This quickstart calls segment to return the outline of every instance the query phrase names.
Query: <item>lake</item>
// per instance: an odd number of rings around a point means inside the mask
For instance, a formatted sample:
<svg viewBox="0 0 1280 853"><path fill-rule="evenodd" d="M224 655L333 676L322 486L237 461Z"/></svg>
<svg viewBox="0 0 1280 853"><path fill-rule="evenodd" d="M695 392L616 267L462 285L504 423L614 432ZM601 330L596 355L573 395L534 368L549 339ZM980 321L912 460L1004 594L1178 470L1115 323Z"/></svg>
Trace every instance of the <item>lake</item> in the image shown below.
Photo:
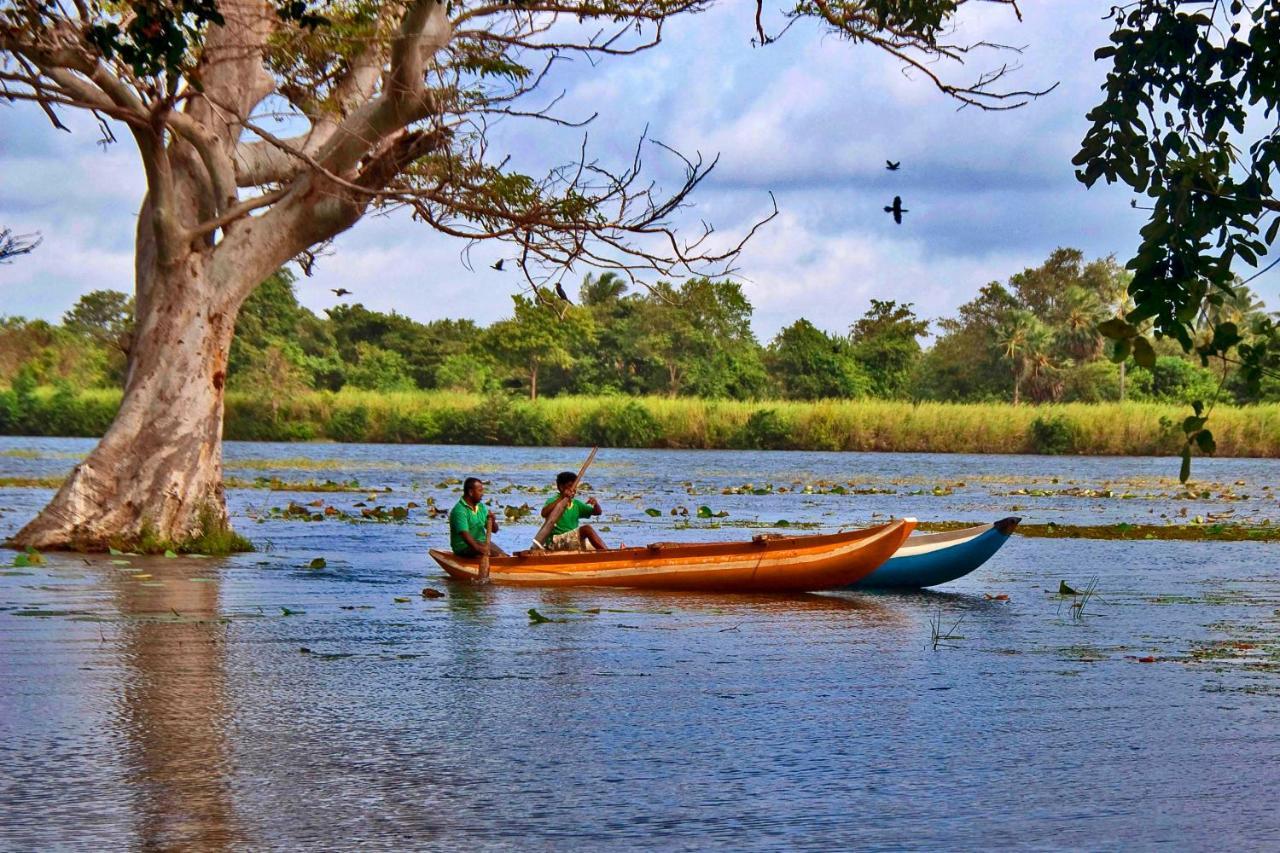
<svg viewBox="0 0 1280 853"><path fill-rule="evenodd" d="M737 596L469 587L446 580L425 551L446 541L447 524L427 507L450 508L466 474L483 476L498 506L540 506L557 471L578 467L585 453L574 449L228 443L226 473L235 482L345 482L343 493L231 488L234 522L261 550L225 559L46 555L46 564L0 571L0 849L47 849L534 848L806 848L1147 847L1276 849L1280 838L1274 800L1280 769L1280 544L1014 538L977 574L927 593ZM1176 484L1177 459L603 450L586 479L607 512L598 526L609 543L748 537L761 529L822 532L907 515L930 521L990 521L1008 515L1067 524L1165 523L1198 518L1280 524L1280 460L1198 460L1192 493ZM44 478L64 474L92 441L0 437L0 478ZM42 506L50 489L0 487L0 537L12 534ZM529 516L504 524L496 540L507 549L523 547L536 526ZM1059 582L1098 590L1077 619ZM408 506L407 521L364 521L360 511ZM304 521L283 511L292 501L325 520ZM553 621L533 624L530 608Z"/></svg>

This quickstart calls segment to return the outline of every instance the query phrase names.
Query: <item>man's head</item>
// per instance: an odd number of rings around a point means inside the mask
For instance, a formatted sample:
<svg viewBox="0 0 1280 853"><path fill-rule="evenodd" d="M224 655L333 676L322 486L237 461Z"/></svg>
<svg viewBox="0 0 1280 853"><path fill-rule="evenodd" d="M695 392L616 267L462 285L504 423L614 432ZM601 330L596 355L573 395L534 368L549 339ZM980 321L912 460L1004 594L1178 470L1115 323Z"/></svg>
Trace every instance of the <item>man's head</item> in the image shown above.
<svg viewBox="0 0 1280 853"><path fill-rule="evenodd" d="M564 493L575 485L577 479L577 475L570 471L564 471L557 475L556 482L557 488L560 493Z"/></svg>
<svg viewBox="0 0 1280 853"><path fill-rule="evenodd" d="M472 503L478 503L482 498L484 494L484 484L479 478L473 477L469 477L465 479L463 486L463 494L465 499Z"/></svg>

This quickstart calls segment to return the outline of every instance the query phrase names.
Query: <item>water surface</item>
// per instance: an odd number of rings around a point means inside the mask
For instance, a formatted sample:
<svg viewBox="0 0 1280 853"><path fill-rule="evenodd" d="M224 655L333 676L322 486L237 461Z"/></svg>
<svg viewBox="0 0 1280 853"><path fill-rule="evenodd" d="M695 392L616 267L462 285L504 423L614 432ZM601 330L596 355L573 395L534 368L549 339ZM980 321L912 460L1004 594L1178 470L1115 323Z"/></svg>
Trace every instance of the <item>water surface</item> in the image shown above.
<svg viewBox="0 0 1280 853"><path fill-rule="evenodd" d="M1280 828L1272 803L1280 769L1280 545L1258 543L1124 542L1014 539L978 574L930 593L764 597L472 588L445 581L424 552L444 539L444 521L426 516L427 498L448 509L459 488L447 480L479 471L502 505L541 504L543 484L580 460L576 451L493 448L228 444L229 476L350 481L389 491L325 494L232 490L236 525L266 549L228 559L49 556L47 565L3 570L0 594L0 847L14 849L404 847L909 847L1277 847ZM897 516L984 521L1007 514L1079 524L1228 512L1256 523L1277 518L1280 462L1207 459L1197 470L1211 497L1179 498L1171 460L607 450L587 478L606 508L607 539L629 541L744 537L779 520L821 531ZM89 445L75 440L0 439L0 477L61 474ZM405 523L300 522L272 517L271 508L317 500L358 515L357 506L420 504ZM49 497L49 490L0 488L0 536L13 532ZM1078 620L1056 591L1061 580L1099 590ZM1018 491L1112 490L1114 497L1008 495ZM519 548L533 521L505 526L498 541ZM709 521L669 513L701 505L730 515ZM957 636L933 648L934 625ZM557 621L531 625L530 607ZM424 600L424 585L446 594Z"/></svg>

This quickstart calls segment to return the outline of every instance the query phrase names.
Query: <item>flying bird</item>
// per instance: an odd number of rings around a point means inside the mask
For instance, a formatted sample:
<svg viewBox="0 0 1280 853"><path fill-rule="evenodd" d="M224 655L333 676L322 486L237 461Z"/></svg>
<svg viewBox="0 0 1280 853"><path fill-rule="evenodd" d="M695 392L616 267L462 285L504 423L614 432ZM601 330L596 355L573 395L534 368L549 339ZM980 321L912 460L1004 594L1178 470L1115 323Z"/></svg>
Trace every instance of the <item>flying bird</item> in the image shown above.
<svg viewBox="0 0 1280 853"><path fill-rule="evenodd" d="M895 196L892 205L883 207L885 212L892 214L895 222L900 225L902 222L902 214L910 211L902 207L902 201L899 196Z"/></svg>
<svg viewBox="0 0 1280 853"><path fill-rule="evenodd" d="M887 170L891 171L895 171L899 170L902 161L894 161L886 160L886 166Z"/></svg>
<svg viewBox="0 0 1280 853"><path fill-rule="evenodd" d="M345 288L330 289L336 296L340 298L353 293Z"/></svg>
<svg viewBox="0 0 1280 853"><path fill-rule="evenodd" d="M555 287L556 292L559 298L564 301L571 304L572 303L562 286L560 282L556 282Z"/></svg>
<svg viewBox="0 0 1280 853"><path fill-rule="evenodd" d="M502 271L503 269L505 259L498 259L495 263L491 265L491 268L497 271Z"/></svg>

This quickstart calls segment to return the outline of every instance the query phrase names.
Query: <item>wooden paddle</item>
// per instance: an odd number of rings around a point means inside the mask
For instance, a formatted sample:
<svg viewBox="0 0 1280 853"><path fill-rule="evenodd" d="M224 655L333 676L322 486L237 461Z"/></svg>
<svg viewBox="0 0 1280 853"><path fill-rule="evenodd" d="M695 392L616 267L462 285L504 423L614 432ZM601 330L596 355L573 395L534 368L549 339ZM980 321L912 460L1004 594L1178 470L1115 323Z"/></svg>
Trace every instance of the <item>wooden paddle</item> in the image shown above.
<svg viewBox="0 0 1280 853"><path fill-rule="evenodd" d="M477 583L482 584L488 583L490 574L490 558L492 545L493 527L493 507L488 507L485 526L486 532L485 546L481 556L477 579Z"/></svg>
<svg viewBox="0 0 1280 853"><path fill-rule="evenodd" d="M533 546L538 549L544 549L544 540L551 532L568 506L571 499L562 498L554 506L533 539ZM595 458L598 447L593 447L588 457L581 467L574 482L575 487L580 484L585 473Z"/></svg>

